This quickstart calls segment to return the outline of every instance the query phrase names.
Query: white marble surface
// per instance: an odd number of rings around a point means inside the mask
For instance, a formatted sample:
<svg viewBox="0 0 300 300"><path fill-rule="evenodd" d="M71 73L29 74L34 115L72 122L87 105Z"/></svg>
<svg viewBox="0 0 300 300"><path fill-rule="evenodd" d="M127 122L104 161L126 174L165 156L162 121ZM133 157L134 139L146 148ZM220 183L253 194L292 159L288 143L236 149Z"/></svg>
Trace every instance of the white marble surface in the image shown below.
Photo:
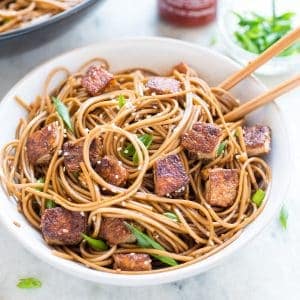
<svg viewBox="0 0 300 300"><path fill-rule="evenodd" d="M271 225L252 242L221 265L202 275L172 284L151 287L137 288L120 288L90 283L60 272L32 256L0 226L0 300L35 299L125 299L200 299L210 300L227 299L233 300L238 299L283 299L295 300L300 298L300 223L298 219L300 212L299 186L298 182L300 166L299 136L297 130L300 126L299 112L300 108L300 89L284 97L278 102L288 122L288 130L295 157L295 163L289 167L294 177L289 192L284 196L289 212L288 229L283 232L276 217ZM91 13L66 32L58 34L59 29L47 36L40 34L30 39L26 38L6 45L0 45L0 98L7 92L10 87L36 65L62 52L84 45L111 38L130 36L159 35L180 38L208 46L211 37L215 31L214 25L201 29L185 30L172 27L157 20L154 0L109 0L93 8ZM37 290L21 290L15 287L19 277L36 276L44 282L42 288ZM267 85L271 86L282 80L284 76L269 78L261 78Z"/></svg>

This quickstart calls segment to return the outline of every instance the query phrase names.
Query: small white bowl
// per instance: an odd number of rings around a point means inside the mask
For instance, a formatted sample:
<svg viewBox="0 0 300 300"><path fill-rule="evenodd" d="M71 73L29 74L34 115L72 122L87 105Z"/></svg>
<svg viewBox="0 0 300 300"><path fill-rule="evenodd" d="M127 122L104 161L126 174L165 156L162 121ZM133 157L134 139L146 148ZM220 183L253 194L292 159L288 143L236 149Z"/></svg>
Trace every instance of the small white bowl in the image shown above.
<svg viewBox="0 0 300 300"><path fill-rule="evenodd" d="M267 15L271 15L272 10L271 1L251 0L230 0L223 3L220 10L218 20L218 32L220 36L220 45L223 49L225 53L243 65L255 59L258 55L242 48L235 40L234 33L238 27L238 18L232 13L235 12L243 15L247 12L252 11L264 16ZM277 56L271 59L257 70L255 74L266 75L275 75L293 72L299 69L300 65L300 54L296 54L289 56ZM293 11L295 14L292 24L293 28L300 26L300 4L296 1L276 1L277 15L289 11Z"/></svg>
<svg viewBox="0 0 300 300"><path fill-rule="evenodd" d="M287 141L287 135L281 113L276 105L272 103L248 116L249 123L261 123L271 126L273 134L272 152L268 157L268 161L272 168L273 174L273 180L266 207L259 217L245 229L239 238L224 249L200 262L175 270L146 275L128 275L114 274L92 270L83 265L56 257L51 252L51 248L47 246L40 234L29 225L24 217L18 212L14 201L6 196L0 188L0 219L9 231L30 251L39 258L61 270L90 281L107 284L127 286L135 286L154 285L183 279L206 271L220 263L258 234L270 221L279 210L285 195L288 184L290 159L289 145ZM75 50L57 57L33 70L27 76L14 86L4 98L0 105L0 120L3 120L3 129L0 136L0 147L14 138L14 133L18 119L25 116L24 110L15 103L14 96L19 95L29 103L34 100L36 95L41 94L43 84L48 73L54 68L63 66L75 71L81 64L94 57L105 57L111 65L112 72L134 67L143 67L162 73L169 71L171 67L182 61L190 65L198 71L201 77L213 85L217 85L229 75L239 69L238 65L229 59L208 49L191 44L170 39L156 38L139 38L113 41L98 44ZM255 77L249 77L231 91L243 102L263 92L265 88ZM12 223L18 221L22 227L17 227Z"/></svg>

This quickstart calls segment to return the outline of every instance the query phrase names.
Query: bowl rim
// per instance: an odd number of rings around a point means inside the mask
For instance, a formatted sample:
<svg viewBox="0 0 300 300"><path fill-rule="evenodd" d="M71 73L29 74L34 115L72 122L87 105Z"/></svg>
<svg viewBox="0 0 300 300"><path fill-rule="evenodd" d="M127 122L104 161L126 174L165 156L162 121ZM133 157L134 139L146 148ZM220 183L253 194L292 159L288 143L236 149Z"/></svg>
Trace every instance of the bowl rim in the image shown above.
<svg viewBox="0 0 300 300"><path fill-rule="evenodd" d="M25 35L37 30L42 29L50 25L58 22L72 16L73 15L95 3L96 3L97 0L83 0L82 2L67 10L50 17L50 18L43 21L42 22L34 23L30 25L20 28L8 31L4 33L0 34L0 42L12 39L21 36Z"/></svg>
<svg viewBox="0 0 300 300"><path fill-rule="evenodd" d="M157 285L183 279L205 272L219 264L256 237L272 220L283 204L283 200L276 205L273 210L273 214L269 214L268 218L264 219L260 227L253 227L247 238L242 240L237 243L232 243L223 249L205 259L179 269L164 271L159 273L135 275L117 274L93 270L86 267L80 268L77 266L82 266L78 264L64 259L48 253L34 246L34 243L19 234L15 226L13 227L10 220L6 217L4 212L0 209L0 221L13 236L28 250L34 255L54 267L72 275L82 278L82 279L104 284L122 286L140 286ZM14 90L20 85L27 81L27 78L50 63L64 56L87 50L91 48L97 48L109 44L112 46L121 42L143 43L147 42L166 43L184 47L212 54L220 59L236 68L240 68L241 65L224 55L211 49L191 43L170 38L160 37L135 37L129 38L114 39L81 47L65 52L50 59L37 66L29 72L12 87L6 94L0 104L0 110L10 100ZM274 101L272 104L277 111L280 120L287 139L286 143L287 157L288 163L293 162L291 151L289 138L282 113L277 104ZM259 86L266 91L266 86L254 75L248 76ZM291 176L290 172L282 192L286 193L290 183ZM222 251L222 256L215 255ZM268 198L270 188L266 196ZM201 270L198 269L201 263Z"/></svg>

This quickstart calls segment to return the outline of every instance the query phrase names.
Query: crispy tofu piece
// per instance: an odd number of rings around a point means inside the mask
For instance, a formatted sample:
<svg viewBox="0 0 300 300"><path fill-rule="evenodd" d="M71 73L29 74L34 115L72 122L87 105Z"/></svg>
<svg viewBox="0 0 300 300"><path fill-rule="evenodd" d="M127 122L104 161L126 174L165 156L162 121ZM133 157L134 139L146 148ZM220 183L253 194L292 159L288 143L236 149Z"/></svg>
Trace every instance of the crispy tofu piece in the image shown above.
<svg viewBox="0 0 300 300"><path fill-rule="evenodd" d="M82 85L88 92L90 95L95 96L101 93L110 82L113 78L113 74L110 73L106 70L100 66L90 66L85 74L82 79Z"/></svg>
<svg viewBox="0 0 300 300"><path fill-rule="evenodd" d="M65 142L63 145L63 150L64 164L68 172L77 172L81 171L80 164L83 160L83 151L84 139L78 139L80 140ZM101 137L97 137L92 141L89 152L90 154L90 159L92 166L95 166L97 162L101 159L103 151L103 142Z"/></svg>
<svg viewBox="0 0 300 300"><path fill-rule="evenodd" d="M87 221L84 213L77 212L73 212L65 209L61 207L54 207L56 208L46 209L42 216L41 221L41 228L43 236L46 242L50 245L75 245L81 242L82 238L81 233L84 233L86 231Z"/></svg>
<svg viewBox="0 0 300 300"><path fill-rule="evenodd" d="M158 94L163 94L176 93L180 91L180 83L178 80L171 78L166 77L162 77L156 76L157 77L152 77L147 81L146 86L147 87L149 88L151 92L154 92Z"/></svg>
<svg viewBox="0 0 300 300"><path fill-rule="evenodd" d="M174 193L178 194L184 192L185 188L189 181L189 179L182 162L180 158L177 154L172 154L174 155L169 155L162 158L156 160L154 164L154 175L155 193L159 196L173 196L170 194Z"/></svg>
<svg viewBox="0 0 300 300"><path fill-rule="evenodd" d="M234 202L237 195L239 180L239 175L237 169L227 169L215 168L217 169L212 169L208 171L209 178L207 182L206 199L208 203L212 206L216 206L225 208L231 206Z"/></svg>
<svg viewBox="0 0 300 300"><path fill-rule="evenodd" d="M119 269L125 271L148 271L152 270L152 264L151 266L152 261L149 255L148 254L138 253L130 253L126 254L118 253L120 254L115 254L113 255L114 261L114 269Z"/></svg>
<svg viewBox="0 0 300 300"><path fill-rule="evenodd" d="M246 149L248 156L253 156L257 155L266 154L270 152L271 146L270 148L271 140L271 131L269 127L268 126L258 125L253 125L255 126L248 127L246 126L243 128L244 140L246 147Z"/></svg>
<svg viewBox="0 0 300 300"><path fill-rule="evenodd" d="M102 221L100 231L100 237L108 241L109 244L114 245L126 243L134 243L136 240L135 236L132 233L126 226L124 223L125 220L120 218L103 218Z"/></svg>
<svg viewBox="0 0 300 300"><path fill-rule="evenodd" d="M33 165L43 165L49 163L52 157L52 156L58 145L59 133L59 127L58 122L54 122L45 126L39 130L32 133L28 138L26 144L27 154L29 162Z"/></svg>
<svg viewBox="0 0 300 300"><path fill-rule="evenodd" d="M206 123L198 122L193 125L192 130L187 131L186 133L182 134L181 139L181 145L187 150L192 153L197 154L199 158L208 159L212 159L216 157L216 153L221 141L221 134L222 136L221 129L217 126L210 123Z"/></svg>
<svg viewBox="0 0 300 300"><path fill-rule="evenodd" d="M97 163L95 170L104 180L111 184L118 186L123 186L125 185L128 178L128 173L127 169L123 166L122 162L118 160L115 157L107 155L101 159L100 163Z"/></svg>

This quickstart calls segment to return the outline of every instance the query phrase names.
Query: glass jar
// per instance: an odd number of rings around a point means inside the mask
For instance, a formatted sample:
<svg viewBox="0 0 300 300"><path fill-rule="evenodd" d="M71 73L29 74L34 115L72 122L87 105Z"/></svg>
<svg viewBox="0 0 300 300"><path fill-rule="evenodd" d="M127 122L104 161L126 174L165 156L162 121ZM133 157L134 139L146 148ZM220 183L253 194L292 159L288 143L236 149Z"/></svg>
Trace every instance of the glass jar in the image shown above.
<svg viewBox="0 0 300 300"><path fill-rule="evenodd" d="M159 14L162 19L174 24L181 26L186 26L188 27L204 25L209 23L214 20L216 16L217 6L217 0L158 0L158 4Z"/></svg>

